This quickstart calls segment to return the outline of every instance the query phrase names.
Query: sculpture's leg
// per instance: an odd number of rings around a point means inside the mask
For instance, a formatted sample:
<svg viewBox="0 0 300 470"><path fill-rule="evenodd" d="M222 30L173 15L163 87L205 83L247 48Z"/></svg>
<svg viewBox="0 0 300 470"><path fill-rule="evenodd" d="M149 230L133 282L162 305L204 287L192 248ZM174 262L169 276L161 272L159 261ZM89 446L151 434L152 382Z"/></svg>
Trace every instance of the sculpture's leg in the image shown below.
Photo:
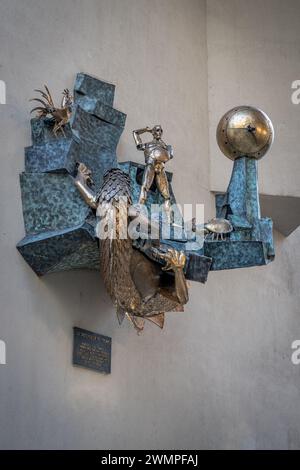
<svg viewBox="0 0 300 470"><path fill-rule="evenodd" d="M153 182L154 177L155 173L154 166L150 164L148 164L145 169L144 172L142 185L139 200L139 204L143 204L145 203L147 198L147 194Z"/></svg>
<svg viewBox="0 0 300 470"><path fill-rule="evenodd" d="M163 168L157 173L156 174L156 183L159 190L165 201L164 204L165 209L169 222L171 222L171 212L170 214L171 208L171 203L170 198L169 185L166 174L164 169Z"/></svg>
<svg viewBox="0 0 300 470"><path fill-rule="evenodd" d="M61 122L56 122L54 126L53 131L54 134L57 138L57 134L59 130L61 131L64 137L66 137L64 130L62 126L63 121L59 121Z"/></svg>
<svg viewBox="0 0 300 470"><path fill-rule="evenodd" d="M65 123L64 123L63 119L59 124L58 128L60 129L64 137L66 137L66 135L63 127Z"/></svg>
<svg viewBox="0 0 300 470"><path fill-rule="evenodd" d="M188 292L187 284L183 271L183 269L176 269L175 271L174 269L175 281L175 293L178 300L181 305L183 305L187 303L189 299Z"/></svg>

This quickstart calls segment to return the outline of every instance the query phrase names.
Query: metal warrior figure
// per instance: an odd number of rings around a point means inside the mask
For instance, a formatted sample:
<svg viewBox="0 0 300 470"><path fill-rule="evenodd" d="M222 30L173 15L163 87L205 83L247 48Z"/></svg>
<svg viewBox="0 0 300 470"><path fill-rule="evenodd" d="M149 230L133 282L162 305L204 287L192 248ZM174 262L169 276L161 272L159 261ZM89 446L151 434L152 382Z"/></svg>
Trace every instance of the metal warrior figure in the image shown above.
<svg viewBox="0 0 300 470"><path fill-rule="evenodd" d="M127 221L140 215L132 204L131 197L130 180L127 174L119 169L110 169L104 176L102 186L97 195L91 189L91 172L84 164L80 162L74 182L85 201L91 207L101 213L102 221L106 227L113 227L115 237L99 238L101 271L103 276L105 285L117 309L117 314L120 324L125 316L132 322L137 331L142 331L146 319L163 328L165 312L183 311L183 306L188 300L188 290L184 272L186 257L184 252L175 250L174 248L164 249L158 245L149 247L153 260L134 247L131 238L119 235L124 234L123 225L127 225ZM110 217L115 210L115 217L112 225ZM119 203L121 199L127 202L123 205ZM106 210L112 205L114 211Z"/></svg>
<svg viewBox="0 0 300 470"><path fill-rule="evenodd" d="M169 186L165 170L165 163L173 158L173 150L171 145L168 145L161 139L163 132L161 125L156 125L151 129L147 127L133 131L133 136L138 150L143 150L144 152L146 167L144 172L142 185L140 194L139 203L143 205L146 201L148 192L155 178L155 181L158 189L165 201L165 208L168 214L170 211L170 199ZM148 132L152 134L153 138L150 142L143 143L140 135Z"/></svg>

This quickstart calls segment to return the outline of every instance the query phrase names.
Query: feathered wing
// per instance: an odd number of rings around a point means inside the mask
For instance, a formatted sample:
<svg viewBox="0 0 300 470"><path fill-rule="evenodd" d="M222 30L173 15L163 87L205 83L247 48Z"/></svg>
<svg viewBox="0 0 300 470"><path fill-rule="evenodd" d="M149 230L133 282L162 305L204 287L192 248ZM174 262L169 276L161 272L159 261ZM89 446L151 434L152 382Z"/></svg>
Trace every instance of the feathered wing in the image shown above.
<svg viewBox="0 0 300 470"><path fill-rule="evenodd" d="M39 117L46 117L54 108L54 104L49 90L47 86L45 85L44 85L46 92L40 89L36 89L33 91L35 91L41 95L43 99L39 98L35 98L28 100L31 101L35 101L41 104L42 106L43 107L39 106L34 108L29 112L31 113L35 111L38 111L39 115Z"/></svg>
<svg viewBox="0 0 300 470"><path fill-rule="evenodd" d="M53 107L54 109L54 103L50 92L48 87L45 84L44 87L46 91L46 97L48 104L49 102L50 107Z"/></svg>
<svg viewBox="0 0 300 470"><path fill-rule="evenodd" d="M132 242L127 236L127 214L128 204L131 204L130 181L129 176L119 169L112 169L105 173L102 186L98 194L98 198L101 223L100 246L100 256L101 270L105 285L117 309L119 322L123 318L129 306L134 310L135 305L139 303L138 295L129 272L132 252Z"/></svg>

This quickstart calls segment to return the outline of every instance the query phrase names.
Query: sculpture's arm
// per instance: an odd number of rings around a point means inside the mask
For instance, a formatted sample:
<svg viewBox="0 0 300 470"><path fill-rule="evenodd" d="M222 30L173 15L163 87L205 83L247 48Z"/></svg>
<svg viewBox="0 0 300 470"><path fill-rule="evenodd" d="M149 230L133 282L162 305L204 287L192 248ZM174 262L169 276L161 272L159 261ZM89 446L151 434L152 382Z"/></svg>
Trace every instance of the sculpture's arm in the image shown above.
<svg viewBox="0 0 300 470"><path fill-rule="evenodd" d="M88 205L94 209L97 209L98 203L97 205L96 195L89 186L92 182L91 175L91 171L81 162L78 167L78 171L76 176L74 179L74 183L77 188L85 201Z"/></svg>
<svg viewBox="0 0 300 470"><path fill-rule="evenodd" d="M174 155L173 153L173 149L172 145L167 145L168 150L170 155L170 159L173 159Z"/></svg>
<svg viewBox="0 0 300 470"><path fill-rule="evenodd" d="M178 251L170 247L165 254L158 249L156 255L162 259L166 261L166 265L161 269L164 271L172 270L174 272L175 280L175 285L174 292L172 294L181 305L187 304L189 298L188 293L188 289L187 284L183 270L186 262L186 257L183 251ZM163 288L162 291L163 294Z"/></svg>
<svg viewBox="0 0 300 470"><path fill-rule="evenodd" d="M147 125L147 127L136 130L133 131L133 136L136 146L138 150L144 150L145 146L143 143L141 138L140 135L147 132L151 132L151 130Z"/></svg>

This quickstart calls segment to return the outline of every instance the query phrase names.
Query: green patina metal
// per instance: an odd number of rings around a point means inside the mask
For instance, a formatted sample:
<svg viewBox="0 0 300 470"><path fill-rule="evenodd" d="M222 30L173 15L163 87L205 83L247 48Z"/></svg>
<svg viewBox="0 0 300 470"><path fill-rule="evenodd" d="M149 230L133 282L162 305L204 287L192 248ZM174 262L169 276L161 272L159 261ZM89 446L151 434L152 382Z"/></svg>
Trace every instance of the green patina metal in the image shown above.
<svg viewBox="0 0 300 470"><path fill-rule="evenodd" d="M56 138L52 132L53 122L49 119L31 119L33 146L25 148L25 172L20 175L24 222L26 235L18 244L17 248L27 262L38 275L79 268L99 269L99 256L98 241L95 234L96 215L84 202L74 186L72 178L75 173L77 162L83 162L92 172L96 191L100 188L104 173L109 169L117 166L116 148L125 125L126 115L113 108L115 86L83 74L79 73L75 81L74 94L75 99L71 122L65 128L66 137ZM168 238L161 237L160 244L164 247L170 246L185 251L187 258L185 272L188 279L205 283L209 270L229 269L267 264L274 259L274 252L271 219L260 217L257 177L257 161L251 158L243 157L235 160L231 179L226 193L216 195L216 216L230 220L234 230L223 240L206 239L203 243L199 243L193 234L184 233L180 239L176 238L172 232ZM130 176L133 202L137 202L139 195L144 165L127 162L118 164L120 168ZM154 185L150 190L147 205L163 203L162 198ZM150 243L138 239L134 246L147 254ZM171 203L175 205L176 201L172 188L172 174L167 172L171 195ZM178 212L174 217L181 222L181 217Z"/></svg>

